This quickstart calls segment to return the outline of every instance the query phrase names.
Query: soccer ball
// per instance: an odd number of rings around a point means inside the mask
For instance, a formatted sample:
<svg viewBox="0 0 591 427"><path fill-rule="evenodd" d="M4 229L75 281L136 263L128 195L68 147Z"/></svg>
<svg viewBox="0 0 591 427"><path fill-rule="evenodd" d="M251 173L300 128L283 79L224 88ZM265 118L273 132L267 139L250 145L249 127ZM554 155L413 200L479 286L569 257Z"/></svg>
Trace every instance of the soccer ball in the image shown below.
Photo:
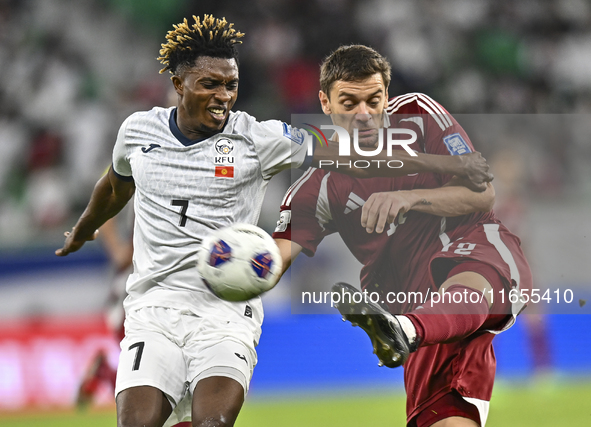
<svg viewBox="0 0 591 427"><path fill-rule="evenodd" d="M227 227L216 230L204 239L198 254L197 268L205 283L214 294L222 299L230 301L243 301L251 299L272 288L278 280L281 272L282 262L279 250L272 237L259 227L249 224L234 224Z"/></svg>

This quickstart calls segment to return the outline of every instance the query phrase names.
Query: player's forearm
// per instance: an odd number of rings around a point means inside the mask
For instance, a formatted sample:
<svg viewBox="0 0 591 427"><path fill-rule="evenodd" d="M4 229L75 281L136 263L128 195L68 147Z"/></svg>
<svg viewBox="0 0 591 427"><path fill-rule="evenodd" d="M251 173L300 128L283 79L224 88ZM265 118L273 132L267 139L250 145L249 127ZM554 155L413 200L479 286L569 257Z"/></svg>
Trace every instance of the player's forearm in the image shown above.
<svg viewBox="0 0 591 427"><path fill-rule="evenodd" d="M129 200L133 194L133 186L124 186L119 189L114 188L108 173L100 179L95 186L88 205L76 224L73 231L74 235L74 240L86 240L90 238L98 228L102 226L105 222L117 214L125 205Z"/></svg>
<svg viewBox="0 0 591 427"><path fill-rule="evenodd" d="M491 210L494 204L495 194L492 184L488 183L486 191L480 192L475 192L463 186L448 186L436 189L419 189L408 191L408 196L413 198L411 211L412 210L439 216L445 216L450 217L464 215L476 212L486 212Z"/></svg>
<svg viewBox="0 0 591 427"><path fill-rule="evenodd" d="M282 268L281 275L283 275L289 268L294 259L298 256L302 249L302 247L298 244L286 239L275 239L275 242L279 248L282 260Z"/></svg>

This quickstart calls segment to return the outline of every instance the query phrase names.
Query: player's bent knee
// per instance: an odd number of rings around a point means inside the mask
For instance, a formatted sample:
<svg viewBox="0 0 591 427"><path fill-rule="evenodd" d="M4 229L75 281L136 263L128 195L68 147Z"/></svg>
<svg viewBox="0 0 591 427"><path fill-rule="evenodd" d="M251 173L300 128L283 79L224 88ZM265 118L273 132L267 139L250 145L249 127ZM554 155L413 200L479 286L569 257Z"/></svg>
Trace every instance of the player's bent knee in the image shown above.
<svg viewBox="0 0 591 427"><path fill-rule="evenodd" d="M438 421L429 427L480 427L480 424L470 419L462 417L456 416L452 416L454 417L449 417L442 420Z"/></svg>
<svg viewBox="0 0 591 427"><path fill-rule="evenodd" d="M235 420L227 420L222 417L210 417L201 420L193 421L192 427L233 427Z"/></svg>
<svg viewBox="0 0 591 427"><path fill-rule="evenodd" d="M448 287L458 284L472 289L483 294L489 305L489 307L492 305L490 295L494 292L492 286L486 278L479 273L468 271L464 271L450 277L443 283L439 289L439 293L446 291Z"/></svg>
<svg viewBox="0 0 591 427"><path fill-rule="evenodd" d="M213 376L200 380L194 390L193 399L193 409L192 413L193 427L230 427L234 425L244 401L244 388L239 382L231 378L220 376Z"/></svg>
<svg viewBox="0 0 591 427"><path fill-rule="evenodd" d="M240 407L230 410L226 412L215 415L207 416L201 418L197 418L193 417L192 427L233 427L234 425L241 407L241 404Z"/></svg>
<svg viewBox="0 0 591 427"><path fill-rule="evenodd" d="M117 427L161 427L163 424L166 418L162 419L161 415L152 411L146 411L138 409L134 409L130 410L126 410L119 413Z"/></svg>

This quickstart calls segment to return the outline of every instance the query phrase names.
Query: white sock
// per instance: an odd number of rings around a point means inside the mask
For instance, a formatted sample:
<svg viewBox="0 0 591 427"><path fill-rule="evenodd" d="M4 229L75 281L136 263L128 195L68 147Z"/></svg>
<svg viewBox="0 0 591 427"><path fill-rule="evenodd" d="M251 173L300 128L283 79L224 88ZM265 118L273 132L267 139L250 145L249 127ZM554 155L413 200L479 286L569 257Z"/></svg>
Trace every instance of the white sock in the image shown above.
<svg viewBox="0 0 591 427"><path fill-rule="evenodd" d="M393 317L395 317L399 322L402 329L406 336L408 341L411 345L415 342L417 334L416 333L416 329L414 325L411 320L407 317L403 315L397 315Z"/></svg>

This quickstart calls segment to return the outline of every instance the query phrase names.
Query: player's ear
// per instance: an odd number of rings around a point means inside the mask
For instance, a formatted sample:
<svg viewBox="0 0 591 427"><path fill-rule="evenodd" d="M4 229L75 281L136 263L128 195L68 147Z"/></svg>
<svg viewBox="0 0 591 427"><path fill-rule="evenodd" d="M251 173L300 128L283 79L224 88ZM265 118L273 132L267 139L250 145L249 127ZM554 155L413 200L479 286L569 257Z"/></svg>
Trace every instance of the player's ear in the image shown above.
<svg viewBox="0 0 591 427"><path fill-rule="evenodd" d="M330 101L327 95L321 90L319 92L319 98L321 105L324 114L329 115L332 113L330 106Z"/></svg>
<svg viewBox="0 0 591 427"><path fill-rule="evenodd" d="M172 81L175 89L176 93L180 95L183 95L183 81L179 76L175 75L174 74L171 78Z"/></svg>

